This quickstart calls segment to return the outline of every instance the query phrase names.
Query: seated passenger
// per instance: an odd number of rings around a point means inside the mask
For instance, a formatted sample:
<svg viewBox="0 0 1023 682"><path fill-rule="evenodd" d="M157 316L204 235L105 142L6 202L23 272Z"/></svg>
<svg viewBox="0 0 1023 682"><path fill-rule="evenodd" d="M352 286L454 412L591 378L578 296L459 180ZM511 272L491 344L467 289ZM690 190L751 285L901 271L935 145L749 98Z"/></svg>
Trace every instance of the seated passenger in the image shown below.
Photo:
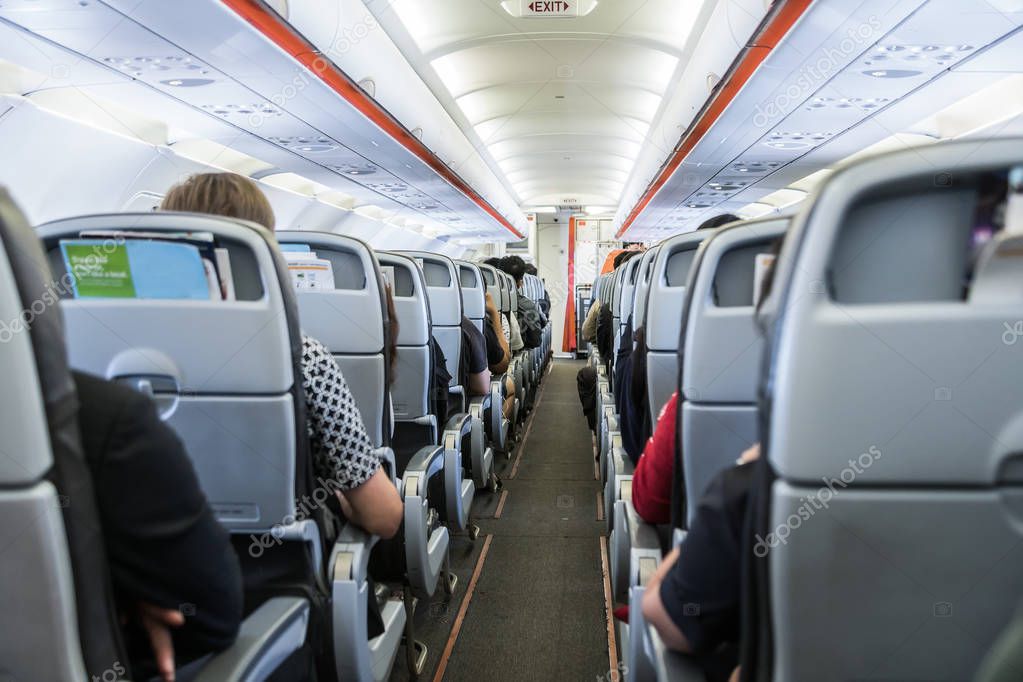
<svg viewBox="0 0 1023 682"><path fill-rule="evenodd" d="M523 294L518 293L518 322L521 332L524 346L529 349L541 346L543 329L547 323L547 319L534 302ZM509 275L514 279L516 287L521 289L525 272L525 262L521 257L512 255L504 258L500 261L500 269Z"/></svg>
<svg viewBox="0 0 1023 682"><path fill-rule="evenodd" d="M307 415L307 429L316 477L336 481L340 488L336 495L346 518L372 534L385 538L393 537L400 527L404 514L403 503L389 475L383 468L365 428L364 422L336 361L328 350L318 341L303 334L302 383ZM274 230L275 218L268 200L252 180L233 173L204 173L192 176L169 190L161 205L161 210L205 213L247 220Z"/></svg>
<svg viewBox="0 0 1023 682"><path fill-rule="evenodd" d="M613 347L613 320L609 306L602 306L598 298L591 306L583 326L584 338L592 319L593 338L597 343L598 349L606 367L610 368L610 357ZM595 368L587 366L577 372L577 389L582 407L591 431L597 432L596 399L597 372ZM614 260L615 270L640 252L622 250Z"/></svg>
<svg viewBox="0 0 1023 682"><path fill-rule="evenodd" d="M73 372L79 404L78 418L85 459L91 473L111 574L115 600L126 626L126 640L134 679L147 679L158 674L162 680L174 680L176 668L230 646L238 633L243 611L242 579L239 564L227 533L214 516L203 493L191 463L176 433L161 420L151 400L137 391L79 372Z"/></svg>
<svg viewBox="0 0 1023 682"><path fill-rule="evenodd" d="M685 540L664 559L646 586L642 606L644 617L658 632L667 647L680 652L693 654L702 666L709 680L725 680L736 667L741 625L740 597L741 591L741 541L754 468L751 463L759 457L759 443L742 453L739 465L726 469L712 480L698 506Z"/></svg>
<svg viewBox="0 0 1023 682"><path fill-rule="evenodd" d="M663 407L659 415L656 426L639 459L633 474L632 485L632 502L637 513L648 523L656 525L670 523L673 473L676 443L676 425L678 406L678 394L676 391Z"/></svg>
<svg viewBox="0 0 1023 682"><path fill-rule="evenodd" d="M505 335L501 316L488 291L486 295L486 304L485 337L487 348L489 367L491 374L505 374L510 366L511 352L508 340ZM505 375L505 398L502 410L504 417L510 419L514 410L515 384L511 377Z"/></svg>
<svg viewBox="0 0 1023 682"><path fill-rule="evenodd" d="M536 302L545 316L549 318L551 307L551 303L549 295L545 288L541 290L542 298ZM526 264L526 273L538 277L538 271L535 265L531 264Z"/></svg>
<svg viewBox="0 0 1023 682"><path fill-rule="evenodd" d="M461 322L462 342L462 362L460 382L470 396L484 396L489 394L491 377L487 344L483 333L467 318L463 315Z"/></svg>

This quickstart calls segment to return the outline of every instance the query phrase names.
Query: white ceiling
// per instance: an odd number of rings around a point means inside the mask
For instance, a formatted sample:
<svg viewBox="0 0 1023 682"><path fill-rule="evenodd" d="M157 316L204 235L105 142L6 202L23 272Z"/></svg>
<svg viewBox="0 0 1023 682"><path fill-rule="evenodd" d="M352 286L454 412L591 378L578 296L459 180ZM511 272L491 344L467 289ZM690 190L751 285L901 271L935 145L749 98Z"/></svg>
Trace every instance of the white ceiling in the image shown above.
<svg viewBox="0 0 1023 682"><path fill-rule="evenodd" d="M451 116L478 145L523 207L555 205L618 206L625 185L659 115L665 94L685 64L686 47L706 0L600 0L586 16L567 18L517 18L503 8L500 0L378 0L366 4L417 71L430 73L423 79L431 85L438 100L458 109ZM511 0L505 4L518 10L520 0Z"/></svg>

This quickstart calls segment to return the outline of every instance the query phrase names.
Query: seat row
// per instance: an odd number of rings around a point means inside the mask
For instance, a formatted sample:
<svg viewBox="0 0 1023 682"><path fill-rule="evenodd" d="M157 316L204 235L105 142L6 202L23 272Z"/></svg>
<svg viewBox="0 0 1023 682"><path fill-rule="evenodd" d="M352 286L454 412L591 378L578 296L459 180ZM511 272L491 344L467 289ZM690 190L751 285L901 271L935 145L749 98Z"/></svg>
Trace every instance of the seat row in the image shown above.
<svg viewBox="0 0 1023 682"><path fill-rule="evenodd" d="M514 377L519 410L511 419L504 419L505 377L494 377L489 395L470 396L460 382L463 314L481 328L487 290L505 314L514 314L518 291L510 277L492 268L429 253L376 252L360 240L335 234L268 230L231 218L172 213L114 214L62 220L31 230L6 196L0 203L4 319L16 319L67 273L59 244L94 234L109 235L93 245L98 251L130 240L200 235L228 255L234 300L65 298L35 314L35 324L0 351L14 393L29 398L2 417L21 457L17 466L0 465L5 518L25 518L33 550L16 559L25 584L6 581L0 599L7 613L30 614L37 626L6 635L1 650L6 669L23 672L26 679L83 679L90 660L108 660L90 650L95 640L117 643L117 634L103 629L117 620L91 618L113 606L85 603L106 590L84 594L73 552L77 525L62 522L58 502L67 491L45 479L52 466L74 456L60 447L72 434L53 432L54 408L67 402L68 365L147 392L186 446L203 490L219 521L230 533L245 575L247 617L237 644L204 665L198 680L262 680L303 644L326 653L338 680L387 680L404 643L411 674L422 672L428 652L416 639L413 616L417 601L432 596L439 586L450 594L457 580L448 567L451 532L479 533L470 518L476 490L498 487L493 451L509 454L521 418L528 410L550 356L549 329L545 346L518 354L507 372ZM327 526L323 501L334 494L330 481L314 480L304 414L301 375L302 331L319 340L336 359L358 405L367 430L404 502L403 524L396 538L384 541L349 523L334 534ZM282 250L311 252L331 265L333 288L295 288ZM452 384L433 387L433 338L443 350ZM455 403L451 419L431 407L439 390ZM383 632L370 638L371 612L378 611ZM388 359L393 324L398 324L395 364ZM542 281L526 280L529 294L542 294ZM397 319L391 319L386 288L390 287ZM393 599L388 584L401 586L401 599ZM103 636L79 637L86 628ZM38 657L44 648L60 655Z"/></svg>
<svg viewBox="0 0 1023 682"><path fill-rule="evenodd" d="M655 528L640 517L632 500L633 463L621 443L622 393L614 385L616 359L590 348L590 361L598 370L599 440L614 599L629 603L629 622L618 624L623 667L628 680L704 680L697 660L668 651L643 614L644 589L666 552L684 541L707 485L753 443L761 443L741 548L741 674L743 680L869 679L962 679L970 679L1023 596L1023 538L1017 470L1023 445L1023 366L1016 355L1014 322L1023 314L1023 273L1017 258L1023 224L1013 224L1013 190L1006 188L1023 155L1023 140L1000 141L997 145L961 141L861 161L835 172L797 216L746 221L671 237L597 281L593 295L611 308L618 343L628 338L627 323L646 331L633 353L645 352L649 424L674 392L679 392L670 525ZM755 301L765 260L782 239L767 299ZM955 176L954 187L934 181L935 167Z"/></svg>

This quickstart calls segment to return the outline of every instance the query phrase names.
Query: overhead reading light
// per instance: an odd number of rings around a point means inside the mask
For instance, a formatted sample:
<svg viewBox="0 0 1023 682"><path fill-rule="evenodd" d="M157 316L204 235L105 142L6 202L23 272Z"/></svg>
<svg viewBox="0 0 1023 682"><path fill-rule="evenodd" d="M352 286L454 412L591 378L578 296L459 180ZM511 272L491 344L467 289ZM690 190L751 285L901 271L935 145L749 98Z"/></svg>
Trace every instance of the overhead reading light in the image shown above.
<svg viewBox="0 0 1023 682"><path fill-rule="evenodd" d="M866 75L878 78L888 78L890 79L905 78L921 75L922 72L917 70L899 69L889 69L885 70L872 70L862 72Z"/></svg>
<svg viewBox="0 0 1023 682"><path fill-rule="evenodd" d="M175 78L177 79L164 80L160 81L162 84L174 87L198 87L208 85L216 82L212 79L204 78Z"/></svg>

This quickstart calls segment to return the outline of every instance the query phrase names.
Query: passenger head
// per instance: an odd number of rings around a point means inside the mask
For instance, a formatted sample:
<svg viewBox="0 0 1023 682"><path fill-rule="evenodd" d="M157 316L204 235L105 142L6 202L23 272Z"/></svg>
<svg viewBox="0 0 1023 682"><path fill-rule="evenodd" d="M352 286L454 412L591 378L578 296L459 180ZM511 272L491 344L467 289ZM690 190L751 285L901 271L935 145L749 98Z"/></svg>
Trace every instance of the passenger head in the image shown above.
<svg viewBox="0 0 1023 682"><path fill-rule="evenodd" d="M483 263L490 266L500 269L501 258L497 257L491 257L484 260Z"/></svg>
<svg viewBox="0 0 1023 682"><path fill-rule="evenodd" d="M526 263L522 258L516 255L510 255L502 259L498 267L513 278L518 286L520 285L526 272Z"/></svg>
<svg viewBox="0 0 1023 682"><path fill-rule="evenodd" d="M237 174L224 172L222 173L202 173L193 175L170 189L161 204L160 209L166 211L179 211L210 214L246 220L259 224L272 231L276 225L272 208L265 195L252 180Z"/></svg>
<svg viewBox="0 0 1023 682"><path fill-rule="evenodd" d="M725 213L711 218L707 220L698 227L697 230L714 229L733 222L741 220L739 217L729 213Z"/></svg>
<svg viewBox="0 0 1023 682"><path fill-rule="evenodd" d="M389 321L389 332L387 346L387 354L390 367L390 383L394 384L396 377L398 354L398 339L400 331L400 325L391 288L389 284L385 284L386 303Z"/></svg>
<svg viewBox="0 0 1023 682"><path fill-rule="evenodd" d="M534 276L538 276L538 271L535 265L531 264L526 264L526 273Z"/></svg>
<svg viewBox="0 0 1023 682"><path fill-rule="evenodd" d="M626 250L616 255L613 261L613 268L617 269L632 258L641 254L643 252L636 250Z"/></svg>

